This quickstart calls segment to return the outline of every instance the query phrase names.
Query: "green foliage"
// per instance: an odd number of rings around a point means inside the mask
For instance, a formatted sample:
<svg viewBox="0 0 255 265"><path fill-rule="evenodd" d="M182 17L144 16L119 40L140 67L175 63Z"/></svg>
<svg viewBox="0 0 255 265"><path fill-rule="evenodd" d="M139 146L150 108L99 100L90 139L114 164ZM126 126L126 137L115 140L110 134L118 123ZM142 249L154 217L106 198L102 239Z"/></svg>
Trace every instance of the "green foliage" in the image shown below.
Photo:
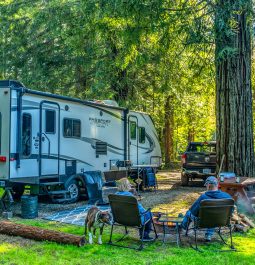
<svg viewBox="0 0 255 265"><path fill-rule="evenodd" d="M252 9L252 0L216 0L215 3L216 8L215 9L215 22L214 26L217 46L216 55L216 60L223 60L227 58L231 58L238 55L238 51L241 47L237 49L235 45L235 36L239 33L239 29L240 25L239 24L244 13L246 17L246 30L251 31L253 30L253 17L254 13Z"/></svg>
<svg viewBox="0 0 255 265"><path fill-rule="evenodd" d="M173 138L175 153L183 151L189 140L209 140L215 131L214 90L214 27L213 6L217 1L211 5L204 1L194 1L176 0L172 1L152 0L111 0L107 1L99 0L78 1L74 0L56 0L50 1L32 0L1 0L0 5L1 40L0 38L0 77L4 79L18 79L28 87L80 98L95 99L115 99L122 106L150 113L154 120L163 146L165 135L165 101L170 94L173 98L174 119L171 126L174 130ZM228 46L217 53L220 57L236 52ZM224 20L219 20L217 27L219 31L225 28Z"/></svg>

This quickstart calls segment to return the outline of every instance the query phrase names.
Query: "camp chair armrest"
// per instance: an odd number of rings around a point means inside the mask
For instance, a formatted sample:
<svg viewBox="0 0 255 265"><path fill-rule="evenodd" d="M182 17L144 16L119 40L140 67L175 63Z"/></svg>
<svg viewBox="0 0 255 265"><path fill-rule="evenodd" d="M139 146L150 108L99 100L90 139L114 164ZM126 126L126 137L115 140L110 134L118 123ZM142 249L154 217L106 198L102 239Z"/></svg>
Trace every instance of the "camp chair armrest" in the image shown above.
<svg viewBox="0 0 255 265"><path fill-rule="evenodd" d="M143 216L149 212L151 212L151 208L149 208L144 212L139 214L141 215L139 216Z"/></svg>
<svg viewBox="0 0 255 265"><path fill-rule="evenodd" d="M116 181L109 181L104 183L103 182L103 187L116 187Z"/></svg>
<svg viewBox="0 0 255 265"><path fill-rule="evenodd" d="M187 216L187 218L190 220L188 221L192 221L192 216L191 218L192 213L190 211L188 215Z"/></svg>

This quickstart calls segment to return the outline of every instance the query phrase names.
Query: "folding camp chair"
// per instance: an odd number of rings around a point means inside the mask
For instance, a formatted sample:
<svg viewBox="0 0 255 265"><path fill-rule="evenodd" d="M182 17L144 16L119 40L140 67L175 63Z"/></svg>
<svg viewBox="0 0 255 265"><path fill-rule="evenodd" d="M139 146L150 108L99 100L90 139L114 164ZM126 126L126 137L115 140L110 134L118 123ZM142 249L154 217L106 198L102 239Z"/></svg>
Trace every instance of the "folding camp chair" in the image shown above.
<svg viewBox="0 0 255 265"><path fill-rule="evenodd" d="M197 232L199 229L216 228L217 232L223 243L230 247L230 251L234 251L236 250L233 245L232 234L231 217L234 207L234 199L207 199L201 201L200 206L199 215L194 220L194 226L190 229L194 229L195 243L195 247L191 245L191 247L198 251L202 251L197 247ZM221 232L222 227L228 227L229 229L230 241L230 245L227 244L222 235L222 230ZM186 236L189 229L187 227Z"/></svg>
<svg viewBox="0 0 255 265"><path fill-rule="evenodd" d="M109 244L116 246L134 249L137 250L142 250L144 243L144 232L146 223L152 221L153 228L155 235L155 239L158 237L156 231L154 224L152 220L152 214L150 219L142 222L143 217L151 210L149 209L141 215L139 212L137 199L135 197L111 194L108 196L113 218L113 223L111 227L111 232L110 237ZM120 245L116 243L124 239L128 234L128 227L139 229L142 229L141 242L138 248L129 247ZM112 238L113 230L115 225L125 227L125 234L115 243L112 242Z"/></svg>
<svg viewBox="0 0 255 265"><path fill-rule="evenodd" d="M155 192L157 188L157 180L156 176L152 167L147 167L149 168L145 168L145 180L144 187L147 188L154 187Z"/></svg>
<svg viewBox="0 0 255 265"><path fill-rule="evenodd" d="M103 175L104 174L100 171L85 171L83 177L85 184L89 200L88 203L93 205L97 202L97 205L101 205L108 204L108 201L104 199L106 198L105 193L110 192L114 190L116 193L117 189L115 190L112 188L116 186L116 184L114 181L104 182Z"/></svg>

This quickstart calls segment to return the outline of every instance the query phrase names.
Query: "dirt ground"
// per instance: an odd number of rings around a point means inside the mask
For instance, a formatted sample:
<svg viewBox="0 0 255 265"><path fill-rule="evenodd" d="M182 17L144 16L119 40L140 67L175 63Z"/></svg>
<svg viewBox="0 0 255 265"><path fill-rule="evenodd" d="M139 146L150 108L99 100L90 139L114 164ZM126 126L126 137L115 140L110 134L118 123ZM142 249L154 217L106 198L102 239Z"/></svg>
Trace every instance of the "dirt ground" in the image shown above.
<svg viewBox="0 0 255 265"><path fill-rule="evenodd" d="M182 187L180 183L180 174L178 171L174 172L164 171L160 171L157 173L158 185L158 189L156 192L152 190L150 191L141 192L141 196L142 198L141 202L145 208L152 208L152 211L161 211L173 214L185 213L188 208L205 189L202 184L198 182L193 185L189 187ZM44 199L45 200L39 200L39 204L38 208L39 212L39 219L52 214L57 211L72 209L77 207L82 206L88 202L84 201L80 201L76 203L70 204L54 204ZM21 207L19 202L16 202L13 206L13 210L14 216L19 218L21 214Z"/></svg>
<svg viewBox="0 0 255 265"><path fill-rule="evenodd" d="M158 185L158 189L155 193L154 191L148 192L144 192L141 194L143 199L142 198L142 203L147 209L148 207L152 208L152 211L161 211L169 213L177 216L180 212L184 214L193 202L204 192L205 188L203 187L203 183L199 182L193 183L192 186L186 187L181 187L181 174L178 172L161 171L157 173Z"/></svg>

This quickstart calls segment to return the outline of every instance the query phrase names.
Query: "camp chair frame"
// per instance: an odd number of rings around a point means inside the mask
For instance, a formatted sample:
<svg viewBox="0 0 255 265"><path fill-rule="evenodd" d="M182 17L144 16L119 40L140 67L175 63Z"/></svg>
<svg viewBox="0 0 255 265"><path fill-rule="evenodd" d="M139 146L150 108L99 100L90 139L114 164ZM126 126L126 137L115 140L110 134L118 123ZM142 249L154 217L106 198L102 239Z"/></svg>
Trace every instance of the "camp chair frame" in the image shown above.
<svg viewBox="0 0 255 265"><path fill-rule="evenodd" d="M151 167L147 167L149 168L144 168L143 172L142 175L143 173L144 189L153 188L154 188L154 192L156 192L158 188L158 184L157 179L155 172L155 170ZM155 184L153 185L149 185L149 179L150 175L151 173L154 177Z"/></svg>
<svg viewBox="0 0 255 265"><path fill-rule="evenodd" d="M139 212L137 199L132 196L127 196L111 194L108 196L111 209L113 216L113 222L111 228L111 232L109 242L110 245L121 247L138 250L142 250L144 246L144 238L145 226L148 222L152 221L153 230L155 234L154 241L158 237L153 221L151 213L151 218L144 222L140 219L145 219L146 213L150 213L150 209L141 214ZM138 229L138 230L142 229L141 241L140 244L137 248L135 247L124 246L117 243L123 240L128 234L128 227ZM114 226L125 226L125 232L123 236L114 243L112 242L112 238Z"/></svg>
<svg viewBox="0 0 255 265"><path fill-rule="evenodd" d="M197 241L197 234L198 230L204 229L213 228L217 229L217 232L220 238L225 245L229 246L230 249L224 251L236 251L236 250L233 244L232 233L232 226L230 222L234 207L234 199L207 199L206 200L202 200L200 204L200 208L198 216L193 219L190 216L186 232L186 237L188 234L188 230L194 230L195 246L191 245L194 250L202 252L202 250L198 248ZM230 241L230 245L225 241L222 235L222 227L228 227L229 231ZM189 228L189 224L193 221L195 225L191 228Z"/></svg>

